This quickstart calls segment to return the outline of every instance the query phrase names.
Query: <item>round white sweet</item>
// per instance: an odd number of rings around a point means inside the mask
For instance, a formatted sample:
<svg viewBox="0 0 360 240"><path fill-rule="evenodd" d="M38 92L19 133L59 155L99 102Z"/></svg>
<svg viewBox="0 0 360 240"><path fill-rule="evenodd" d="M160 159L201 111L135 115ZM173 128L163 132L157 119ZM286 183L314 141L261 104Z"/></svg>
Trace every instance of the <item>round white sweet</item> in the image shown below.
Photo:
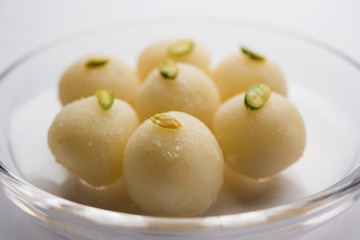
<svg viewBox="0 0 360 240"><path fill-rule="evenodd" d="M305 141L306 135L303 121L298 111L286 98L279 94L272 92L270 97L263 107L257 110L252 111L248 109L244 103L244 93L236 95L224 103L217 112L214 118L213 131L223 151L225 160L230 167L242 174L249 177L258 179L263 178L267 178L275 175L295 162L302 156L305 146Z"/></svg>
<svg viewBox="0 0 360 240"><path fill-rule="evenodd" d="M135 73L127 65L117 58L105 55L93 55L82 58L68 68L61 77L59 85L59 97L63 106L75 100L77 100L83 97L88 97L94 95L97 90L104 89L113 93L115 97L133 104L139 83ZM87 62L94 60L104 60L104 59L109 61L107 63L101 66L93 67L87 67Z"/></svg>
<svg viewBox="0 0 360 240"><path fill-rule="evenodd" d="M150 120L147 120L138 127L129 140L125 150L124 159L124 177L125 183L130 194L134 201L143 209L153 214L162 215L180 216L197 214L202 212L209 208L216 199L223 182L223 168L224 166L222 152L214 136L204 124L194 117L188 114L180 112L169 112L164 113L173 117L181 123L182 127L175 129L164 128L155 124Z"/></svg>
<svg viewBox="0 0 360 240"><path fill-rule="evenodd" d="M224 59L215 70L212 74L212 76L219 90L223 102L235 95L245 91L252 85L263 83L269 86L274 91L286 96L287 92L285 79L279 67L274 63L268 60L262 61L258 61L250 59L240 53L238 53Z"/></svg>
<svg viewBox="0 0 360 240"><path fill-rule="evenodd" d="M192 65L184 63L177 63L178 67L178 76L174 79L166 79L159 73L158 69L154 69L149 75L144 83L140 87L136 99L136 109L142 121L157 113L160 113L168 111L180 111L188 113L198 118L209 126L211 126L214 115L220 104L220 97L216 86L207 74L198 68Z"/></svg>
<svg viewBox="0 0 360 240"><path fill-rule="evenodd" d="M100 106L96 97L94 96L72 102L64 107L54 120L48 132L48 142L50 149L58 162L68 169L72 173L89 184L96 187L108 185L120 178L122 175L123 153L128 139L132 133L139 124L139 121L136 113L129 104L121 100L115 99L113 105L108 111L104 111Z"/></svg>
<svg viewBox="0 0 360 240"><path fill-rule="evenodd" d="M188 63L192 64L200 68L204 71L208 73L210 64L210 54L206 48L202 45L198 43L194 43L193 49L190 53L183 56L175 57L169 55L168 52L169 47L176 43L182 40L168 40L164 41L158 42L150 46L143 51L139 57L137 66L139 79L143 81L151 71L155 68L163 61L171 57L175 59L176 61Z"/></svg>

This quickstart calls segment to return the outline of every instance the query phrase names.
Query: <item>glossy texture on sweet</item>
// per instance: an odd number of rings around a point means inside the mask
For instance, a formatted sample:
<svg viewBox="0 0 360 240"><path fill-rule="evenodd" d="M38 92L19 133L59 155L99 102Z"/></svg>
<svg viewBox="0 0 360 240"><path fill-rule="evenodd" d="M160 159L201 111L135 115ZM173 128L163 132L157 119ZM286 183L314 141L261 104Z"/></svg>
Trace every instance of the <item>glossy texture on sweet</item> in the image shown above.
<svg viewBox="0 0 360 240"><path fill-rule="evenodd" d="M217 112L214 118L213 131L223 151L225 160L231 168L246 176L258 179L271 177L277 174L295 162L302 156L305 146L306 135L303 121L298 111L286 98L279 94L272 92L270 97L266 103L259 109L253 110L248 109L244 103L244 93L235 96L224 103Z"/></svg>
<svg viewBox="0 0 360 240"><path fill-rule="evenodd" d="M285 79L281 70L276 64L268 60L260 61L254 60L246 56L241 53L237 53L224 59L214 71L212 76L219 90L222 101L225 101L231 97L242 92L246 91L249 86L256 84L263 83L269 86L272 90L285 96L287 95L287 92Z"/></svg>
<svg viewBox="0 0 360 240"><path fill-rule="evenodd" d="M189 64L181 63L177 63L178 67L178 75L173 79L166 79L159 73L158 69L154 69L149 75L146 80L139 89L136 99L136 109L142 121L150 117L155 114L174 110L188 113L198 118L209 126L211 126L214 115L220 104L220 97L217 89L215 85L208 75L198 68Z"/></svg>
<svg viewBox="0 0 360 240"><path fill-rule="evenodd" d="M82 58L72 65L65 71L60 80L59 87L59 96L62 106L80 98L92 96L97 90L104 89L112 92L115 97L126 101L133 104L136 93L139 84L135 73L124 63L120 60L114 57L105 55L93 55Z"/></svg>
<svg viewBox="0 0 360 240"><path fill-rule="evenodd" d="M48 142L50 149L58 162L68 169L72 173L90 185L97 187L111 184L122 176L123 153L128 139L139 124L137 114L129 104L121 100L116 99L110 109L105 111L99 104L96 96L90 97L75 101L65 106L55 118L48 132Z"/></svg>
<svg viewBox="0 0 360 240"><path fill-rule="evenodd" d="M216 199L223 182L223 170L224 164L221 150L214 136L204 124L194 117L185 113L172 111L164 114L169 115L181 123L181 127L174 129L159 126L149 119L142 123L130 138L125 150L124 159L124 178L126 186L133 200L142 208L150 213L158 215L175 216L184 216L197 214L202 212L209 208Z"/></svg>
<svg viewBox="0 0 360 240"><path fill-rule="evenodd" d="M197 42L193 42L193 46L190 52L187 54L177 56L173 54L171 56L171 51L168 50L175 44L180 43L185 40L168 40L155 43L148 47L143 51L139 57L138 64L137 63L138 74L140 81L143 81L152 70L157 67L160 63L166 59L171 58L175 59L177 61L192 64L200 68L205 72L209 72L210 58L210 54L206 48Z"/></svg>

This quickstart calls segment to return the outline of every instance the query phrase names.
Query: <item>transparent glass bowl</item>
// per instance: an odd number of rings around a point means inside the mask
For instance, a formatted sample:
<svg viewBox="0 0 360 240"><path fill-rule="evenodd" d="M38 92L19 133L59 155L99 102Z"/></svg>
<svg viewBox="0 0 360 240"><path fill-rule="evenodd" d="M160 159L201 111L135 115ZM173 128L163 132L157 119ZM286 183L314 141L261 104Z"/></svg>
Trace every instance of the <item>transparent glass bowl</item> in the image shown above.
<svg viewBox="0 0 360 240"><path fill-rule="evenodd" d="M358 155L360 131L360 93L360 66L341 52L315 40L293 32L262 25L241 22L229 19L180 18L176 19L158 19L129 22L70 36L48 44L28 54L12 65L1 75L0 92L0 127L2 133L0 137L0 152L1 164L0 178L7 196L18 206L45 226L67 237L78 239L283 239L299 237L335 217L356 201L360 192L360 160ZM211 51L214 67L225 57L237 51L242 44L263 54L280 65L287 79L290 101L298 108L304 119L307 132L307 144L303 157L295 164L273 179L265 182L256 182L239 176L227 169L224 186L215 205L200 217L174 218L149 216L136 207L124 190L121 180L107 189L95 190L84 186L56 163L47 146L47 130L53 118L61 108L57 96L57 85L62 72L73 62L85 55L93 53L108 53L118 57L135 69L137 58L143 48L156 41L170 38L190 38L203 43Z"/></svg>

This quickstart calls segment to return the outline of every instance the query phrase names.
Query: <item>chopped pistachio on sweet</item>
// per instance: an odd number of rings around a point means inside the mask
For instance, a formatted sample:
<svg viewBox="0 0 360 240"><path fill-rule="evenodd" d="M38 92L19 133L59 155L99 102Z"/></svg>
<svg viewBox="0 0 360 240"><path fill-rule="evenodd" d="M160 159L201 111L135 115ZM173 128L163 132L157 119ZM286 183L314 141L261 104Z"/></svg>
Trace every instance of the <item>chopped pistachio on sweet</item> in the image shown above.
<svg viewBox="0 0 360 240"><path fill-rule="evenodd" d="M102 108L105 111L109 110L112 106L114 101L114 95L110 91L104 90L97 90L95 94L98 100L98 103Z"/></svg>
<svg viewBox="0 0 360 240"><path fill-rule="evenodd" d="M258 61L263 61L267 60L263 56L248 49L244 47L241 47L241 51L244 55L253 60Z"/></svg>
<svg viewBox="0 0 360 240"><path fill-rule="evenodd" d="M161 127L166 128L173 129L177 129L183 126L182 125L178 120L177 120L173 117L169 115L163 114L156 114L149 119L155 124Z"/></svg>
<svg viewBox="0 0 360 240"><path fill-rule="evenodd" d="M187 40L183 40L175 43L168 48L168 54L172 57L179 57L184 56L192 52L194 46L194 42Z"/></svg>
<svg viewBox="0 0 360 240"><path fill-rule="evenodd" d="M178 74L178 67L175 60L171 59L168 59L164 61L160 63L160 64L158 67L159 73L166 79L175 79Z"/></svg>
<svg viewBox="0 0 360 240"><path fill-rule="evenodd" d="M261 108L267 101L269 98L271 94L271 90L267 85L263 84L258 84L249 87L246 92L244 102L248 109L251 110L257 110Z"/></svg>
<svg viewBox="0 0 360 240"><path fill-rule="evenodd" d="M93 59L89 60L86 64L86 67L91 68L95 68L100 67L106 65L109 61L109 59Z"/></svg>

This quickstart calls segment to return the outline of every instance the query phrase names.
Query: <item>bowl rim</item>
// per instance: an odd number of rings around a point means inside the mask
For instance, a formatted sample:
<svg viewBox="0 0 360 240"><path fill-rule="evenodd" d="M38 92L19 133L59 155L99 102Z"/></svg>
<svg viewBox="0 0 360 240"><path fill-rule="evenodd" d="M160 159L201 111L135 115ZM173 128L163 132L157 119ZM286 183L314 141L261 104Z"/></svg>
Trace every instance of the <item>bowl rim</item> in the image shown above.
<svg viewBox="0 0 360 240"><path fill-rule="evenodd" d="M77 219L86 223L99 225L105 227L111 227L138 229L174 231L221 230L241 230L252 228L265 228L271 225L282 225L286 220L288 228L301 222L310 221L324 212L332 208L355 200L360 193L360 167L335 184L317 193L297 201L269 208L248 212L216 216L200 217L186 217L182 218L146 216L112 211L93 207L70 201L44 191L17 176L9 170L1 160L0 155L0 179L6 190L12 192L16 197L7 195L13 202L20 201L26 205L35 207L35 209L45 209L51 213L58 214L69 219ZM248 27L281 35L300 40L326 50L350 64L360 72L360 64L343 52L328 44L302 33L262 23L250 22L235 18L219 17L166 17L167 21L185 23L189 24L194 21L201 24L223 24L235 26ZM11 64L0 74L0 85L5 77L20 65L40 53L58 45L82 37L90 36L94 34L113 30L130 25L135 26L146 23L147 24L160 24L164 21L164 17L122 21L124 22L93 28L53 40L27 53ZM359 150L355 158L359 159Z"/></svg>

